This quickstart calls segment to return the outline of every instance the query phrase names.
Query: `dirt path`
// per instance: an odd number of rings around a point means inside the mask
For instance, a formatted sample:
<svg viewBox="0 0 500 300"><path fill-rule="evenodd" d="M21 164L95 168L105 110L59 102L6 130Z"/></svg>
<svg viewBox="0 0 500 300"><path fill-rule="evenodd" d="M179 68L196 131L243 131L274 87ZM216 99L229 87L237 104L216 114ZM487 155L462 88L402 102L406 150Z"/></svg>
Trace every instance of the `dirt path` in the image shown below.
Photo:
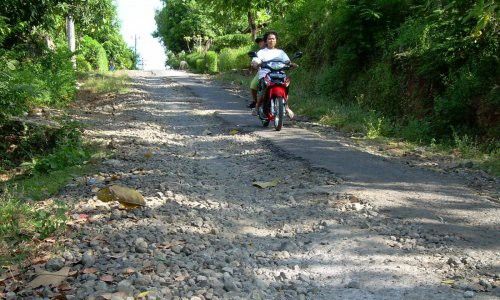
<svg viewBox="0 0 500 300"><path fill-rule="evenodd" d="M284 150L264 137L270 132L259 133L233 124L213 111L215 107L197 94L188 80L171 74L155 75L149 72L133 72L135 91L110 103L93 104L79 114L79 118L88 124L87 136L108 143L115 153L114 157L105 161L96 175L71 183L61 196L78 204L72 214L74 235L60 255L47 263L52 269L68 265L74 272L68 283L67 299L125 299L146 291L151 299L329 299L451 299L466 297L492 299L499 295L499 266L498 205L472 195L466 208L454 193L425 206L403 207L413 190L397 191L389 185L379 188L388 191L382 202L363 192L367 187L353 185L351 181L308 159L298 159L291 148ZM147 207L130 211L120 210L117 204L103 203L96 199L96 191L112 182L138 189L146 198ZM440 209L439 200L446 204L445 217L421 218L421 211ZM263 190L251 185L253 181L269 181L280 180L276 187ZM47 288L41 293L48 298L54 297L58 292Z"/></svg>

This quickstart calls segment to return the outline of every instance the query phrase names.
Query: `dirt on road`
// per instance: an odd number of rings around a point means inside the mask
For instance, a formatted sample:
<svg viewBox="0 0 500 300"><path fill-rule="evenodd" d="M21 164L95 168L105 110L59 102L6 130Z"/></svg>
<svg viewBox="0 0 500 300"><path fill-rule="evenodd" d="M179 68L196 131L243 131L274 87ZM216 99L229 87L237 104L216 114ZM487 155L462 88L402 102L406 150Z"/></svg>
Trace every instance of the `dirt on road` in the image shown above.
<svg viewBox="0 0 500 300"><path fill-rule="evenodd" d="M465 211L461 201L451 209L455 194L445 195L426 206L410 205L412 190L403 191L384 186L388 199L380 192L377 197L327 168L300 157L265 136L237 127L223 118L180 78L166 73L132 72L133 92L102 103L84 103L75 116L87 125L86 136L113 149L113 157L105 160L96 173L69 184L58 198L75 204L71 214L71 237L57 254L42 267L56 272L65 266L71 268L64 288L28 288L14 296L20 298L52 298L64 294L67 299L132 299L136 297L151 299L456 299L464 298L495 299L500 295L499 204L472 195ZM147 206L131 210L122 209L118 203L99 201L96 196L98 190L113 183L136 189L145 197ZM425 213L426 209L440 210L444 210L442 216ZM258 180L275 186L263 188L253 185Z"/></svg>

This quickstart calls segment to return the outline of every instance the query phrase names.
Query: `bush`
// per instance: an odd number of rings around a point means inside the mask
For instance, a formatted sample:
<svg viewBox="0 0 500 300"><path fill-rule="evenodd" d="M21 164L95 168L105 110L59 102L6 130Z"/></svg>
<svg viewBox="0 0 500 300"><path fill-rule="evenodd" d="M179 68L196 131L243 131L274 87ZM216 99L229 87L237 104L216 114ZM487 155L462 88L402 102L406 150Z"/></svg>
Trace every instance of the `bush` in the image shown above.
<svg viewBox="0 0 500 300"><path fill-rule="evenodd" d="M0 108L0 126L6 123L9 116L17 116L28 110L28 98L34 96L35 92L30 88L29 84L23 83L18 61L11 58L9 53L7 53L0 57Z"/></svg>
<svg viewBox="0 0 500 300"><path fill-rule="evenodd" d="M213 51L208 51L205 55L205 67L207 72L213 74L218 72L218 54Z"/></svg>
<svg viewBox="0 0 500 300"><path fill-rule="evenodd" d="M76 59L77 71L81 73L84 73L92 71L92 65L87 61L86 61L84 56L80 54L76 56Z"/></svg>
<svg viewBox="0 0 500 300"><path fill-rule="evenodd" d="M354 100L360 105L368 109L373 109L391 116L401 115L402 112L405 112L404 102L402 99L402 90L399 85L401 81L396 76L391 70L390 65L384 62L380 62L373 65L365 72L359 75L355 81L349 86L350 99Z"/></svg>
<svg viewBox="0 0 500 300"><path fill-rule="evenodd" d="M219 56L219 71L226 71L234 69L240 69L249 68L251 59L248 57L247 53L253 49L249 46L244 46L246 47L242 47L235 49L229 48L225 48L220 51Z"/></svg>
<svg viewBox="0 0 500 300"><path fill-rule="evenodd" d="M196 64L197 60L201 58L202 57L202 53L200 52L194 52L187 55L186 56L186 60L189 66L192 70L196 70Z"/></svg>
<svg viewBox="0 0 500 300"><path fill-rule="evenodd" d="M27 111L30 106L38 105L53 106L61 106L73 99L76 91L76 75L72 67L69 51L64 48L59 48L55 51L44 50L36 59L29 57L16 57L17 53L9 52L0 53L0 105L2 108L0 111L0 126L6 122L9 116L18 116Z"/></svg>
<svg viewBox="0 0 500 300"><path fill-rule="evenodd" d="M109 34L106 41L102 45L105 50L107 56L110 64L112 64L117 69L132 69L134 66L134 53L131 49L127 47L122 37L119 33Z"/></svg>
<svg viewBox="0 0 500 300"><path fill-rule="evenodd" d="M88 36L84 36L80 43L79 52L84 58L92 66L92 70L102 72L107 72L109 67L108 65L108 61L105 50L99 42Z"/></svg>
<svg viewBox="0 0 500 300"><path fill-rule="evenodd" d="M212 48L215 51L219 51L224 48L239 48L243 46L248 46L253 44L253 40L252 42L251 37L249 34L230 34L226 35L215 37Z"/></svg>
<svg viewBox="0 0 500 300"><path fill-rule="evenodd" d="M203 73L207 72L212 74L217 73L218 69L218 58L217 54L213 51L203 52L199 52L197 51L192 53L185 56L185 59L189 65L190 69L196 72ZM182 55L179 55L179 58L173 58L180 61L180 58L184 58Z"/></svg>
<svg viewBox="0 0 500 300"><path fill-rule="evenodd" d="M205 72L206 68L205 59L203 58L197 58L195 64L195 71L201 73Z"/></svg>
<svg viewBox="0 0 500 300"><path fill-rule="evenodd" d="M166 65L167 65L174 69L179 69L180 65L180 61L181 61L178 56L174 53L170 51L168 51L167 54L167 58Z"/></svg>

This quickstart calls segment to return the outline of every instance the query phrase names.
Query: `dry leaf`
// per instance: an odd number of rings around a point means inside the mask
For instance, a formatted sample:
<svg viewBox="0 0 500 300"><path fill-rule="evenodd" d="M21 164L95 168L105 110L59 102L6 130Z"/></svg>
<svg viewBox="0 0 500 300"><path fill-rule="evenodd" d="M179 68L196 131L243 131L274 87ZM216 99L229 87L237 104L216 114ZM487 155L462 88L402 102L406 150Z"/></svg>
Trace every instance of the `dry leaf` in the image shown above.
<svg viewBox="0 0 500 300"><path fill-rule="evenodd" d="M123 270L123 274L131 274L135 272L135 270L131 268L127 268Z"/></svg>
<svg viewBox="0 0 500 300"><path fill-rule="evenodd" d="M114 200L109 188L107 187L102 189L97 192L97 198L102 201L105 202L109 202Z"/></svg>
<svg viewBox="0 0 500 300"><path fill-rule="evenodd" d="M149 150L144 154L144 156L145 158L150 159L152 156L153 158L153 152Z"/></svg>
<svg viewBox="0 0 500 300"><path fill-rule="evenodd" d="M446 284L450 285L455 283L455 280L449 279L445 280L444 280L440 283L445 284Z"/></svg>
<svg viewBox="0 0 500 300"><path fill-rule="evenodd" d="M267 182L261 181L257 181L253 182L253 186L255 186L263 189L277 186L279 183L279 179L274 179L274 180Z"/></svg>
<svg viewBox="0 0 500 300"><path fill-rule="evenodd" d="M125 208L135 208L139 206L143 206L146 204L144 198L137 190L122 186L116 185L111 185L113 186L106 187L98 191L97 196L102 202L117 201L121 203Z"/></svg>
<svg viewBox="0 0 500 300"><path fill-rule="evenodd" d="M232 135L237 135L235 134L239 133L239 130L235 129L233 129L229 132L231 136Z"/></svg>
<svg viewBox="0 0 500 300"><path fill-rule="evenodd" d="M137 295L136 298L143 298L147 296L147 295L151 293L151 291L144 291L146 292L142 292Z"/></svg>
<svg viewBox="0 0 500 300"><path fill-rule="evenodd" d="M175 246L179 245L183 245L187 242L180 240L174 240L174 241L163 243L160 245L158 245L158 248L163 249L169 249Z"/></svg>
<svg viewBox="0 0 500 300"><path fill-rule="evenodd" d="M36 288L40 286L57 286L61 284L67 277L69 273L70 268L69 267L65 267L60 270L56 272L46 272L48 271L40 272L39 275L35 279L28 284L28 286L32 288Z"/></svg>
<svg viewBox="0 0 500 300"><path fill-rule="evenodd" d="M83 274L93 274L97 272L97 269L93 267L89 268L84 268L82 271Z"/></svg>
<svg viewBox="0 0 500 300"><path fill-rule="evenodd" d="M67 283L62 283L62 284L58 286L58 290L61 291L68 291L72 290L72 287Z"/></svg>
<svg viewBox="0 0 500 300"><path fill-rule="evenodd" d="M104 282L113 282L114 278L113 280L113 276L109 275L104 275L100 277L100 280Z"/></svg>
<svg viewBox="0 0 500 300"><path fill-rule="evenodd" d="M125 209L126 210L131 210L136 208L140 206L140 205L131 204L122 202L120 202L121 208Z"/></svg>
<svg viewBox="0 0 500 300"><path fill-rule="evenodd" d="M182 275L178 276L175 278L175 282L176 281L180 282L185 280L186 278L186 276Z"/></svg>
<svg viewBox="0 0 500 300"><path fill-rule="evenodd" d="M44 241L50 243L55 243L56 241L56 239L52 237L50 237L43 240Z"/></svg>

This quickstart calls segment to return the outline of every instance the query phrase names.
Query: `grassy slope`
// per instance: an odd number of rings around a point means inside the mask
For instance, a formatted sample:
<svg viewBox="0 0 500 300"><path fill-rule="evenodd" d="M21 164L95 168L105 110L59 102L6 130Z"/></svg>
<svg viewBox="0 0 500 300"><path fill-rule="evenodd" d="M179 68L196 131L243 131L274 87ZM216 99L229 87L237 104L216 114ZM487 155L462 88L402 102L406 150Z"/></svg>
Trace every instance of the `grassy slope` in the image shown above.
<svg viewBox="0 0 500 300"><path fill-rule="evenodd" d="M57 164L56 168L46 172L41 172L31 169L29 173L22 173L10 178L3 183L0 182L1 191L0 196L0 240L0 264L5 265L21 262L36 250L34 238L43 238L54 235L64 229L66 219L65 212L67 207L64 203L60 203L56 200L45 203L44 200L54 196L73 179L92 172L95 168L95 162L106 154L98 148L88 145L83 147L88 150L88 158L71 165ZM115 93L127 93L128 76L123 75L107 73L105 74L87 74L82 80L82 88L93 94ZM57 157L58 151L65 151L57 148L52 154ZM49 156L37 157L38 161ZM9 178L8 175L1 178ZM66 153L59 154L72 155Z"/></svg>

